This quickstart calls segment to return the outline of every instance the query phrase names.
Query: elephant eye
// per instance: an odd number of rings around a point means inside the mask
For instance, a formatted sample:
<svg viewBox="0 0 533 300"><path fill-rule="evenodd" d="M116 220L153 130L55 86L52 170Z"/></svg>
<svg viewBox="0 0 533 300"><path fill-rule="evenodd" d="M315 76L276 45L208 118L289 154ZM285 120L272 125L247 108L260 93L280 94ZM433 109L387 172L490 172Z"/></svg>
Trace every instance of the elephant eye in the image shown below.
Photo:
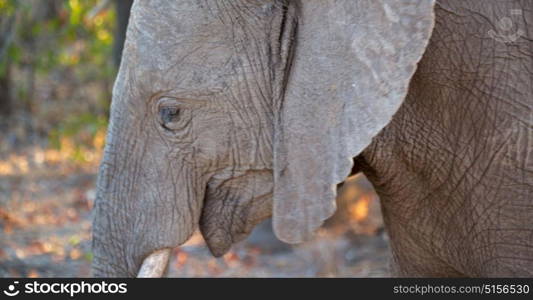
<svg viewBox="0 0 533 300"><path fill-rule="evenodd" d="M158 98L153 107L154 120L160 128L172 134L177 134L184 131L191 124L192 120L194 102L187 99L180 99L172 97L163 96L163 97Z"/></svg>
<svg viewBox="0 0 533 300"><path fill-rule="evenodd" d="M161 107L159 112L160 116L161 124L165 129L170 130L176 130L180 129L181 125L180 122L181 111L178 107L174 106L169 106L165 107Z"/></svg>

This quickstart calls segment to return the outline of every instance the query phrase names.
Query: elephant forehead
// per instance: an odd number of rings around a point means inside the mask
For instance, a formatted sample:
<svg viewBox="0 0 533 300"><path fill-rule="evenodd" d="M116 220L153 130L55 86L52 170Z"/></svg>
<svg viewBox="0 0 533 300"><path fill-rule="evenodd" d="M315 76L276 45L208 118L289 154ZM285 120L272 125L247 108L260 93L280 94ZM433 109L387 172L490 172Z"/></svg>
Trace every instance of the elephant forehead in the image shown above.
<svg viewBox="0 0 533 300"><path fill-rule="evenodd" d="M132 12L131 24L125 49L125 55L135 62L134 66L138 80L149 79L150 82L160 82L167 77L171 77L183 79L187 77L196 81L201 81L201 77L221 71L231 60L231 47L221 26L215 26L216 20L200 7L196 1L172 1L155 0L151 1L138 1ZM143 78L147 76L152 78Z"/></svg>
<svg viewBox="0 0 533 300"><path fill-rule="evenodd" d="M130 44L134 43L139 54L155 59L159 57L163 60L171 56L187 62L186 58L191 58L204 55L206 51L213 57L217 58L217 50L222 53L224 48L235 51L244 50L249 43L262 44L267 44L269 39L260 39L269 35L267 31L271 26L272 17L277 10L283 8L279 5L275 5L270 1L232 1L230 5L225 5L226 1L209 1L185 0L179 1L154 0L150 1L137 1L133 9L128 36ZM209 57L202 57L202 59L209 59ZM179 55L171 55L175 53Z"/></svg>
<svg viewBox="0 0 533 300"><path fill-rule="evenodd" d="M261 49L268 49L268 33L271 19L276 9L282 7L275 1L223 1L206 0L202 1L192 0L175 1L161 0L150 0L148 1L137 1L133 9L124 55L135 62L137 80L162 84L167 89L169 84L176 85L177 80L185 87L203 89L223 89L228 85L227 81L238 74L258 72L261 61L251 58L245 53L261 53Z"/></svg>

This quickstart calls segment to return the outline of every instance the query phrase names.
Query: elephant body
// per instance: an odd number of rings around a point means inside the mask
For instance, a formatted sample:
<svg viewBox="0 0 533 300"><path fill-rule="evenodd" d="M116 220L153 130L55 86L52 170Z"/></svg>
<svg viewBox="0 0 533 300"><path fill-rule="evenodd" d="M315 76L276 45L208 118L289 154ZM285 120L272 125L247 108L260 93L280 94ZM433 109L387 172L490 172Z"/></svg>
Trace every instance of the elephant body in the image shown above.
<svg viewBox="0 0 533 300"><path fill-rule="evenodd" d="M385 222L391 237L394 272L403 276L463 276L490 277L533 276L533 43L527 39L510 43L496 42L483 33L494 30L496 23L517 8L521 8L524 15L516 16L514 31L531 27L531 4L523 1L491 1L491 5L481 5L481 1L439 1L436 7L436 25L428 47L412 80L406 100L391 122L356 160L356 165L368 176L380 195ZM506 35L514 32L499 32Z"/></svg>
<svg viewBox="0 0 533 300"><path fill-rule="evenodd" d="M232 245L246 237L257 223L271 216L277 237L292 244L307 239L335 210L335 186L346 178L352 169L364 172L376 188L381 200L385 224L391 240L393 274L399 276L533 276L533 59L533 5L526 0L397 0L146 0L134 2L120 71L114 88L110 122L104 158L99 173L93 226L94 276L135 276L148 255L183 244L198 226L214 256L223 255Z"/></svg>

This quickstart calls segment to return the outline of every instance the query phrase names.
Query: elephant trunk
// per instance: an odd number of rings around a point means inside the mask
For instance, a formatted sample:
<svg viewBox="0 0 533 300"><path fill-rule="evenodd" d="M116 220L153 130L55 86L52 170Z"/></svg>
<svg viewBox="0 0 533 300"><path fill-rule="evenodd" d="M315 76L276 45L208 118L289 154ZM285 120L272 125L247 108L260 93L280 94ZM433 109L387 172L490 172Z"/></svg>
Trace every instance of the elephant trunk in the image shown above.
<svg viewBox="0 0 533 300"><path fill-rule="evenodd" d="M194 188L187 188L186 185L194 185L194 176L173 176L167 174L168 170L155 163L148 163L149 167L137 162L132 162L136 167L135 173L128 171L128 168L121 168L121 172L116 171L116 166L121 164L121 158L110 162L104 161L99 174L97 198L95 204L93 224L93 275L97 277L136 277L145 260L144 270L155 269L147 273L140 272L146 276L157 274L161 275L165 268L169 253L171 249L184 243L192 234L196 228L200 217L203 194L193 193ZM161 178L171 178L177 180L166 182L161 180ZM180 167L167 162L171 169ZM161 171L153 171L159 167ZM138 182L136 178L143 178ZM167 250L160 252L156 252L163 249ZM150 179L152 172L154 177ZM154 251L157 255L153 256Z"/></svg>
<svg viewBox="0 0 533 300"><path fill-rule="evenodd" d="M104 158L99 171L97 185L97 194L93 216L93 277L136 277L145 259L158 250L171 249L185 242L192 234L199 223L205 188L205 184L191 166L185 162L170 158L165 152L165 145L161 143L146 130L147 126L139 122L139 118L123 114L127 110L121 98L115 97L113 101Z"/></svg>

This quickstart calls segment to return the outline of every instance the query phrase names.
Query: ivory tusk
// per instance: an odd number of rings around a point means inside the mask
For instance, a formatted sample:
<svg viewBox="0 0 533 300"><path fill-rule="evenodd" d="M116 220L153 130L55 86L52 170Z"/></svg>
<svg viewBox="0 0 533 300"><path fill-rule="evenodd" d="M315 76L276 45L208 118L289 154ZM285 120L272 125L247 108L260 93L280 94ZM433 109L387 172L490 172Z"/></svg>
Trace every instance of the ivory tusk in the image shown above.
<svg viewBox="0 0 533 300"><path fill-rule="evenodd" d="M137 277L140 278L159 278L163 276L168 264L171 251L169 248L160 250L154 252L144 259L144 260Z"/></svg>

